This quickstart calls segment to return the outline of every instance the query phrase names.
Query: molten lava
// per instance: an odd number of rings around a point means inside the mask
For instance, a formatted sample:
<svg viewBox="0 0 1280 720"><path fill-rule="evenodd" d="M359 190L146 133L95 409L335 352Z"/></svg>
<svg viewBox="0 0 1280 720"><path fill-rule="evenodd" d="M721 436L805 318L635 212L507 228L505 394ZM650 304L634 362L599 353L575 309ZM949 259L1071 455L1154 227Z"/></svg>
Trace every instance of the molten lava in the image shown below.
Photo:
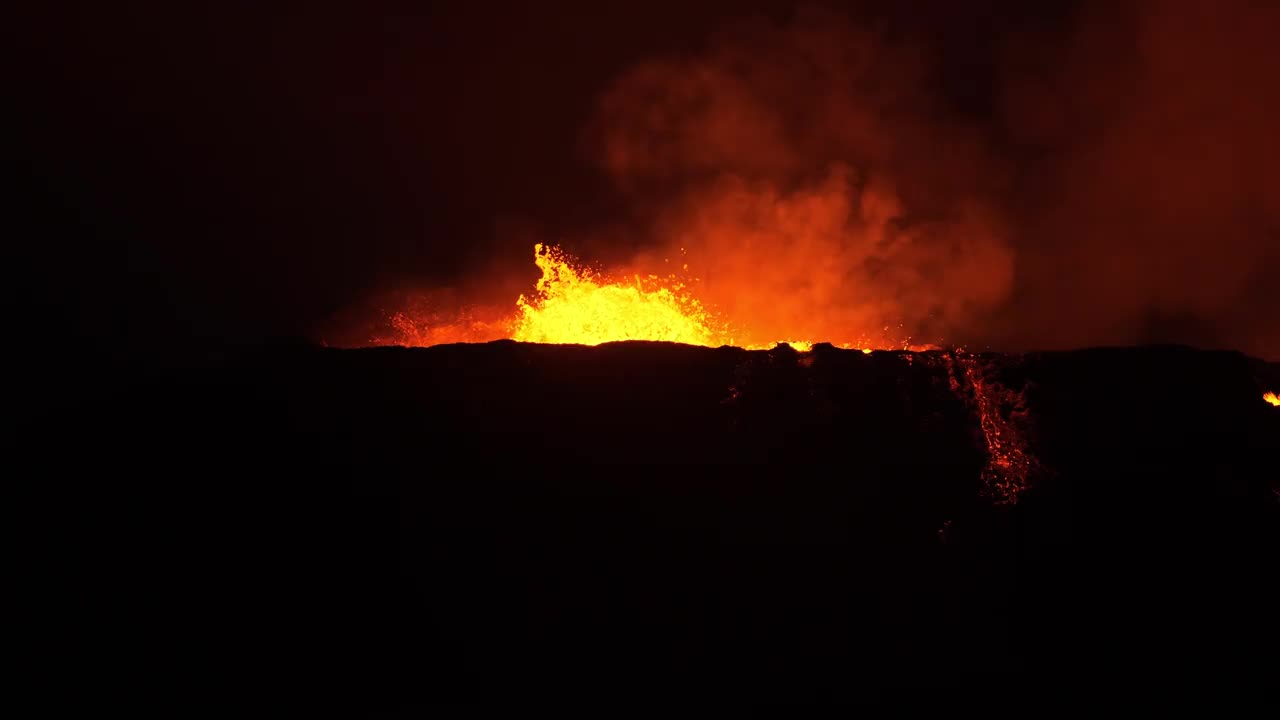
<svg viewBox="0 0 1280 720"><path fill-rule="evenodd" d="M493 321L478 317L469 312L460 312L445 318L436 313L415 313L407 311L397 311L388 318L390 340L379 335L370 339L370 345L396 344L411 347L426 347L443 344L464 343L483 343L507 338L509 322L505 320Z"/></svg>
<svg viewBox="0 0 1280 720"><path fill-rule="evenodd" d="M1022 392L1008 387L988 376L995 368L994 360L985 361L976 356L959 352L954 361L951 353L941 356L950 379L951 390L962 398L967 398L974 408L989 459L981 474L983 492L998 504L1016 504L1020 493L1031 487L1033 479L1044 470L1037 458L1031 451L1026 438L1027 408ZM960 366L961 373L956 373L955 364Z"/></svg>
<svg viewBox="0 0 1280 720"><path fill-rule="evenodd" d="M542 272L536 287L538 296L530 300L521 295L517 302L519 316L512 330L511 339L528 342L593 345L611 341L644 340L677 342L695 345L721 345L712 329L710 315L687 291L683 283L672 279L665 284L656 276L633 276L630 282L611 282L586 270L575 269L559 250L538 244L535 248L535 262Z"/></svg>
<svg viewBox="0 0 1280 720"><path fill-rule="evenodd" d="M782 342L801 352L810 352L815 342L828 341L844 349L937 349L932 345L912 344L909 338L894 337L895 329L885 326L876 337L853 328L842 338L817 338L744 343L737 338L759 338L768 334L750 332L750 319L726 318L704 305L692 290L696 280L633 273L616 278L575 265L557 248L536 244L534 261L542 273L531 296L520 295L513 314L499 311L497 320L473 310L454 314L401 309L387 316L385 331L369 338L372 345L398 344L413 347L510 339L526 342L593 345L624 340L664 341L714 347L734 345L753 350L770 349Z"/></svg>
<svg viewBox="0 0 1280 720"><path fill-rule="evenodd" d="M1280 407L1280 397L1278 397L1276 393L1272 392L1266 392L1263 396L1263 400L1271 405Z"/></svg>

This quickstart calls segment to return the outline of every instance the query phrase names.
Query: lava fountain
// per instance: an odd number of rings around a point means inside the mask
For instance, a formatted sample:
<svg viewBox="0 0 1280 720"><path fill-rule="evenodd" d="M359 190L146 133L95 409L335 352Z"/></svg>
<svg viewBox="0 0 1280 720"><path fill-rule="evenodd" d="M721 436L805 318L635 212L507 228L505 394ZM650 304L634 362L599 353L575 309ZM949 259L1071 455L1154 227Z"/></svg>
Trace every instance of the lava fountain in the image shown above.
<svg viewBox="0 0 1280 720"><path fill-rule="evenodd" d="M665 281L657 276L632 275L629 282L612 282L587 270L575 268L558 249L538 244L535 248L535 262L542 272L534 298L518 297L517 304L519 313L512 329L511 339L528 342L593 345L619 340L643 340L666 341L705 346L725 344L712 329L713 319L681 281L670 278Z"/></svg>
<svg viewBox="0 0 1280 720"><path fill-rule="evenodd" d="M913 344L910 338L894 337L892 327L882 327L879 336L851 331L841 338L777 339L768 343L746 343L737 338L759 336L745 331L751 323L725 317L701 301L695 291L699 279L636 273L614 274L594 271L572 261L560 248L538 244L534 248L534 260L541 273L532 294L518 296L513 311L499 312L497 318L478 319L473 311L443 313L433 310L399 310L387 316L388 329L368 339L369 345L401 345L413 347L510 339L525 342L592 345L627 340L662 341L713 347L727 345L766 350L782 342L801 352L809 351L815 342L826 341L845 349L932 349L937 346Z"/></svg>

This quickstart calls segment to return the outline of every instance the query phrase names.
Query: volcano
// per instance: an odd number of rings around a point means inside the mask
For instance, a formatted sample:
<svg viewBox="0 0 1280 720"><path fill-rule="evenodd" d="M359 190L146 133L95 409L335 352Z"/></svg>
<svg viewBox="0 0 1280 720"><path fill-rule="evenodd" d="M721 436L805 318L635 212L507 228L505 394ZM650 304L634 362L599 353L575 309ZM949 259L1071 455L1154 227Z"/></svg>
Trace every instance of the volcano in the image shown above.
<svg viewBox="0 0 1280 720"><path fill-rule="evenodd" d="M1274 705L1280 669L1280 323L1280 2L935 0L473 3L143 3L28 3L12 20L15 198L6 235L19 261L9 380L15 516L17 680L39 706L203 708L308 716L415 717L468 705L712 706L827 703L890 710L931 693L948 704L1012 704L1021 716L1068 701L1143 706L1201 691L1215 703Z"/></svg>
<svg viewBox="0 0 1280 720"><path fill-rule="evenodd" d="M1276 559L1280 546L1280 411L1261 397L1280 382L1280 366L1235 353L1175 347L1119 348L1015 355L777 347L764 351L640 342L579 346L499 342L418 348L331 349L301 344L219 354L134 377L126 394L76 410L76 452L67 454L67 435L31 435L55 471L70 471L86 459L119 469L63 509L78 527L104 529L78 559L101 596L86 609L67 599L64 641L84 644L80 659L111 694L140 676L187 697L205 693L310 693L360 707L468 702L497 691L509 697L726 697L775 702L889 702L902 690L930 688L1028 698L1049 690L1092 694L1181 682L1249 688L1274 678ZM110 420L125 405L132 422Z"/></svg>

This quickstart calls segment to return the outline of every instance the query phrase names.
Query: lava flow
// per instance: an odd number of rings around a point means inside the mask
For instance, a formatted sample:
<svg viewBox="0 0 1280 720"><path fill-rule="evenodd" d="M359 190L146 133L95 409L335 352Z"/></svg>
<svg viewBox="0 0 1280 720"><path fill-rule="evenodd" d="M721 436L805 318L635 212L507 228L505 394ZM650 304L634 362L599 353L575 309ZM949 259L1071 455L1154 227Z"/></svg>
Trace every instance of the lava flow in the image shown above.
<svg viewBox="0 0 1280 720"><path fill-rule="evenodd" d="M972 403L989 459L981 474L983 492L999 504L1016 504L1019 496L1043 470L1037 457L1030 450L1026 436L1027 415L1026 402L1021 392L987 376L996 369L995 362L957 351L955 358L949 353L941 356L941 360L948 373L952 392ZM961 373L956 373L956 363L960 368Z"/></svg>
<svg viewBox="0 0 1280 720"><path fill-rule="evenodd" d="M536 244L534 260L541 273L533 294L517 298L514 313L502 314L499 319L476 320L473 313L455 313L398 311L388 316L389 331L369 338L369 345L397 344L413 347L509 339L526 342L589 345L628 340L664 341L711 347L729 345L752 349L769 349L782 342L801 352L808 352L815 342L830 338L780 339L765 343L742 342L737 338L751 336L740 322L724 318L699 300L693 289L694 280L633 273L619 278L574 265L559 248ZM883 328L878 339L866 333L850 333L832 344L847 349L931 349L935 346L918 345L893 337L890 327Z"/></svg>

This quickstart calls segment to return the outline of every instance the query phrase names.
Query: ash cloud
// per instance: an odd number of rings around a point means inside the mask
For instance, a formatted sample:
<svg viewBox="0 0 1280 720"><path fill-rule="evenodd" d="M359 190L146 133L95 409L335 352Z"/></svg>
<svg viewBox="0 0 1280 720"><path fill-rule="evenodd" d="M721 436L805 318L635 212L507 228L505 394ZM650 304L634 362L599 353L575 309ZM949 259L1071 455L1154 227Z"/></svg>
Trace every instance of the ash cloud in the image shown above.
<svg viewBox="0 0 1280 720"><path fill-rule="evenodd" d="M1045 29L1011 29L994 52L991 107L975 114L938 91L939 57L926 37L891 36L821 11L802 11L786 23L740 22L715 37L700 54L654 58L623 74L602 97L589 137L596 159L638 214L652 219L651 243L635 264L682 255L702 277L707 300L759 333L838 339L891 329L915 339L1025 349L1174 341L1279 356L1274 275L1280 242L1280 154L1274 128L1280 127L1280 48L1269 40L1280 27L1280 6L1242 1L1208 5L1192 2L1079 5L1066 23Z"/></svg>

